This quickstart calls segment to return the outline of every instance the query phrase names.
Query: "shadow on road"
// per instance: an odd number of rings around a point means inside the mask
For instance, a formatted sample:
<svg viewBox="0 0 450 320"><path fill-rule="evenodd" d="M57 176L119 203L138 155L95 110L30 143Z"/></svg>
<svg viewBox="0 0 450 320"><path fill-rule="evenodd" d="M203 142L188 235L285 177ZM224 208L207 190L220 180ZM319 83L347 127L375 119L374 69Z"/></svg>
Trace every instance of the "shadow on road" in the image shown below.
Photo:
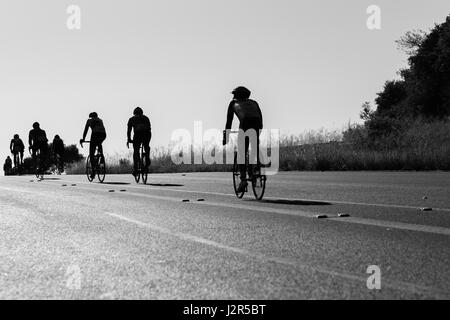
<svg viewBox="0 0 450 320"><path fill-rule="evenodd" d="M319 201L299 200L276 199L275 199L266 199L259 202L274 204L296 205L309 206L321 206L332 205L332 203Z"/></svg>
<svg viewBox="0 0 450 320"><path fill-rule="evenodd" d="M59 178L46 178L44 175L44 180L52 181L57 180L62 180Z"/></svg>
<svg viewBox="0 0 450 320"><path fill-rule="evenodd" d="M159 184L151 183L153 184L148 184L146 185L152 186L167 187L181 187L185 185L179 184Z"/></svg>
<svg viewBox="0 0 450 320"><path fill-rule="evenodd" d="M105 182L102 184L109 185L130 185L130 183L122 182Z"/></svg>

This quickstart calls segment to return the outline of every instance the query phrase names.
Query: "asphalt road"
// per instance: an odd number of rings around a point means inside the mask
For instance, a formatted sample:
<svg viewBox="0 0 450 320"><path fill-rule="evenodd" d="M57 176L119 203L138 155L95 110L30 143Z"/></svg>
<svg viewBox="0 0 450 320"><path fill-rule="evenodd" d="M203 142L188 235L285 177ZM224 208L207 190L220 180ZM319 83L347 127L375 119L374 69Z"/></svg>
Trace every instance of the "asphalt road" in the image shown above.
<svg viewBox="0 0 450 320"><path fill-rule="evenodd" d="M450 299L450 173L435 172L425 173L283 173L269 178L265 200L257 203L250 195L240 201L233 194L231 175L222 173L201 173L150 175L148 185L137 185L131 176L107 176L106 184L88 183L84 176L50 176L40 183L33 177L0 177L0 299L422 299ZM381 290L369 289L367 268L374 265L379 267ZM328 215L326 219L318 219L316 215ZM433 211L420 211L427 206ZM341 212L350 217L338 217Z"/></svg>

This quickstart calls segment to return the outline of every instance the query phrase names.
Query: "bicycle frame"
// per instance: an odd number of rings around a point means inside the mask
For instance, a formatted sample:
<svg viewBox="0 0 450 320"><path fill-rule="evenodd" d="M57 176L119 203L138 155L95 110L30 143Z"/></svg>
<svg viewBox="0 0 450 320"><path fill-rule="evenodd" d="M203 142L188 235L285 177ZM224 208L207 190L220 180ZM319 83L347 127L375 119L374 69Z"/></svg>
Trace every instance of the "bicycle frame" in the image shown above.
<svg viewBox="0 0 450 320"><path fill-rule="evenodd" d="M135 176L136 183L139 183L141 176L142 176L143 183L146 184L147 183L148 175L148 170L145 170L144 165L145 160L146 157L144 143L141 143L140 148L139 155L139 159L138 168L137 172ZM132 140L131 143L134 143Z"/></svg>
<svg viewBox="0 0 450 320"><path fill-rule="evenodd" d="M95 160L96 161L92 162L91 155L89 155L86 161L86 174L89 182L92 182L95 177L96 174L100 183L103 183L106 175L106 165L104 155L99 150L99 146L97 146L93 156ZM83 149L83 143L91 143L91 141L80 141L80 144ZM100 161L104 162L103 163L103 168L101 166ZM93 162L96 165L92 166Z"/></svg>
<svg viewBox="0 0 450 320"><path fill-rule="evenodd" d="M267 177L260 172L261 166L259 160L259 146L257 146L257 161L256 165L252 164L249 164L249 150L247 149L245 153L245 168L246 176L248 172L248 178L243 179L241 176L241 168L239 163L238 165L238 154L239 150L235 151L234 157L233 174L233 182L235 193L238 198L242 198L245 193L249 191L246 187L243 192L238 192L238 183L244 181L251 182L254 195L257 200L261 200L263 198L265 190ZM231 133L235 134L240 132L238 131L230 131L230 135ZM227 142L225 138L225 131L224 134L224 142ZM259 138L258 141L259 144Z"/></svg>

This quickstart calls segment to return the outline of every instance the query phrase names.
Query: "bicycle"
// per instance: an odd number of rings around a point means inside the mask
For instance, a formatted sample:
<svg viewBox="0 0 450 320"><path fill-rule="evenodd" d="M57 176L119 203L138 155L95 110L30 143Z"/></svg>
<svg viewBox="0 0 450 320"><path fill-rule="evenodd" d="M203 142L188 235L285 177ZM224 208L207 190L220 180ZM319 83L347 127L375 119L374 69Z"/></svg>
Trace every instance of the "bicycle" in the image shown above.
<svg viewBox="0 0 450 320"><path fill-rule="evenodd" d="M134 176L136 183L139 183L141 177L144 184L147 184L148 176L148 169L150 165L150 163L147 164L146 155L144 147L144 144L141 144L140 149L140 154L137 172ZM129 148L129 143L127 145ZM130 142L133 143L133 141Z"/></svg>
<svg viewBox="0 0 450 320"><path fill-rule="evenodd" d="M99 152L99 148L98 145L95 151L93 164L94 163L95 164L92 168L91 156L89 155L86 161L86 173L88 181L91 182L95 179L96 175L100 183L103 183L105 179L106 175L106 163L105 158L103 154ZM80 141L80 144L83 149L83 143L90 143L90 141Z"/></svg>
<svg viewBox="0 0 450 320"><path fill-rule="evenodd" d="M239 185L241 181L251 182L252 186L253 193L257 201L258 200L262 200L265 192L267 178L266 175L261 174L261 165L259 161L259 155L257 156L258 160L256 165L249 163L249 153L248 149L245 155L245 160L246 172L249 178L241 179L240 165L238 163L238 152L236 149L234 153L233 174L233 182L234 190L236 195L239 199L243 198L244 194L248 192L248 187L245 187L245 190L241 192L238 192ZM235 134L239 133L239 131L230 131L230 133Z"/></svg>
<svg viewBox="0 0 450 320"><path fill-rule="evenodd" d="M45 169L43 169L41 151L41 149L36 149L34 156L35 174L36 178L42 180L44 179Z"/></svg>
<svg viewBox="0 0 450 320"><path fill-rule="evenodd" d="M56 175L61 175L64 171L64 162L63 157L59 154L54 154L54 160L55 162L53 168L52 173Z"/></svg>

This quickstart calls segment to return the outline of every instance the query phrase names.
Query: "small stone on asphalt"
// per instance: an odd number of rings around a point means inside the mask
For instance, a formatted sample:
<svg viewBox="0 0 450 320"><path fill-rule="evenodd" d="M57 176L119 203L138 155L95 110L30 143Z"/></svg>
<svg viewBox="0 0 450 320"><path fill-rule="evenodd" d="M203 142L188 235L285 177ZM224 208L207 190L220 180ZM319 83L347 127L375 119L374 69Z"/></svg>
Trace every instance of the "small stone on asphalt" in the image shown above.
<svg viewBox="0 0 450 320"><path fill-rule="evenodd" d="M350 215L345 213L339 213L338 216L341 217L350 217Z"/></svg>

